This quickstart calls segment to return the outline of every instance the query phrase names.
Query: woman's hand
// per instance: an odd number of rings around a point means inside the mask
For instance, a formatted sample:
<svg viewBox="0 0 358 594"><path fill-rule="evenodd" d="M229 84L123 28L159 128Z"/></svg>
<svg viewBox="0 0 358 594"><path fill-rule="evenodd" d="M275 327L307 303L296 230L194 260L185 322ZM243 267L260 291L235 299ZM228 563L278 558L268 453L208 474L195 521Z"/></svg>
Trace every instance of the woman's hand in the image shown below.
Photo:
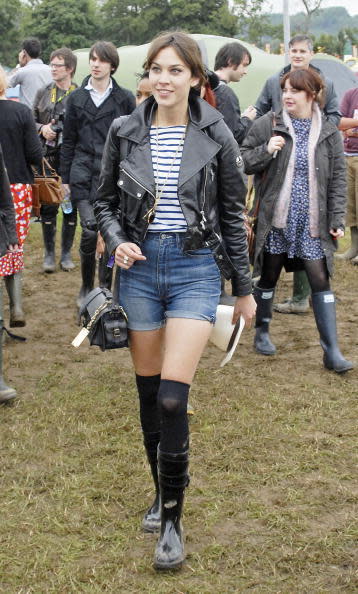
<svg viewBox="0 0 358 594"><path fill-rule="evenodd" d="M133 265L135 261L140 260L146 260L146 257L143 255L139 246L133 243L129 242L125 242L118 245L115 251L115 263L121 268L127 270Z"/></svg>
<svg viewBox="0 0 358 594"><path fill-rule="evenodd" d="M20 247L18 244L9 244L8 249L9 252L15 252L19 251Z"/></svg>
<svg viewBox="0 0 358 594"><path fill-rule="evenodd" d="M343 235L345 234L343 229L337 228L339 229L330 229L329 233L330 233L335 240L339 239L345 236Z"/></svg>
<svg viewBox="0 0 358 594"><path fill-rule="evenodd" d="M250 328L254 317L256 312L256 303L254 298L252 294L245 296L237 298L234 307L234 311L232 321L233 324L236 324L241 314L243 316L246 327Z"/></svg>
<svg viewBox="0 0 358 594"><path fill-rule="evenodd" d="M105 251L105 243L100 233L98 232L97 238L96 251L96 259L99 260L103 255Z"/></svg>
<svg viewBox="0 0 358 594"><path fill-rule="evenodd" d="M285 139L281 136L277 135L279 136L272 136L269 141L267 145L267 151L272 155L276 152L281 150L285 144Z"/></svg>

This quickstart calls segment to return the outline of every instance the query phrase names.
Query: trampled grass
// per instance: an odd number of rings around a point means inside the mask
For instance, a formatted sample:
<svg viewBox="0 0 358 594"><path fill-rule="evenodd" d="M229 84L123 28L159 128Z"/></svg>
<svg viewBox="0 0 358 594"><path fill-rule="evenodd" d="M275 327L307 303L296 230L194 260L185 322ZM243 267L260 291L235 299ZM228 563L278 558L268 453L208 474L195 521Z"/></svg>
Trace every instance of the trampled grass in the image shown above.
<svg viewBox="0 0 358 594"><path fill-rule="evenodd" d="M272 328L280 350L275 358L262 358L251 351L252 331L245 331L234 360L221 370L218 365L222 355L209 345L203 357L189 398L196 412L191 419L191 484L187 491L184 520L187 560L180 574L157 574L151 566L155 537L140 532L142 514L151 501L152 489L139 430L137 401L128 353L124 351L104 354L86 345L76 352L68 345L76 332L74 300L79 282L76 273L59 273L45 278L39 273L41 258L38 226L31 233L25 282L28 342L24 345L6 344L6 377L18 388L19 398L13 406L0 406L1 440L0 592L7 594L132 593L187 594L236 593L319 594L358 591L357 454L357 412L358 380L357 369L343 377L324 371L312 316L276 316ZM339 322L343 351L358 363L357 340L357 271L340 262L335 283L340 301Z"/></svg>

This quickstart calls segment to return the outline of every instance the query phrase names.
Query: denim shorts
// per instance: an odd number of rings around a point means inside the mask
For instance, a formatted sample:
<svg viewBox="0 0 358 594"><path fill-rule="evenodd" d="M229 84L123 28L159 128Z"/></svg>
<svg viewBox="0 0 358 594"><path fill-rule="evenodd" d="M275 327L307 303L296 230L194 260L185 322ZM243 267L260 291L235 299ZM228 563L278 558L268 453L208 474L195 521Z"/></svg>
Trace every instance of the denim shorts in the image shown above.
<svg viewBox="0 0 358 594"><path fill-rule="evenodd" d="M165 325L166 319L170 317L181 318L187 318L215 322L216 309L220 298L221 283L219 270L210 249L205 248L184 253L182 247L185 233L149 233L141 248L146 261L138 261L128 270L121 270L120 275L119 301L128 315L128 327L132 330L142 331L159 329Z"/></svg>

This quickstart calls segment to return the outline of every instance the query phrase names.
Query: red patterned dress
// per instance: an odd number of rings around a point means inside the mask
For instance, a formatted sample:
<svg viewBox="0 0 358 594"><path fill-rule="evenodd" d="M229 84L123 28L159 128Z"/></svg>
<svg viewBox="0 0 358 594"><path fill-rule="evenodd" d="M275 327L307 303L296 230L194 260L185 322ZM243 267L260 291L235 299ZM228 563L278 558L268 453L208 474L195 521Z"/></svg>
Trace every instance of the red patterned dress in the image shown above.
<svg viewBox="0 0 358 594"><path fill-rule="evenodd" d="M16 228L19 241L19 250L16 252L9 252L0 258L0 276L8 276L16 273L23 269L24 265L23 250L23 245L28 234L32 204L32 189L30 184L25 184L19 183L17 184L11 184L10 186L14 202L16 217Z"/></svg>

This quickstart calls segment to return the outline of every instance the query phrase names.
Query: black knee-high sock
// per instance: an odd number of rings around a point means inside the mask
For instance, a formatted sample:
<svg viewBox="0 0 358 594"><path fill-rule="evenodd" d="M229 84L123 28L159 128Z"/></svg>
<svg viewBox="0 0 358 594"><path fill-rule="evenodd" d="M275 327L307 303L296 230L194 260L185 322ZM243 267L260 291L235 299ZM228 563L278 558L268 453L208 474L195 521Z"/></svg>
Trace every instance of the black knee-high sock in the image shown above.
<svg viewBox="0 0 358 594"><path fill-rule="evenodd" d="M140 408L140 417L142 429L144 433L152 433L160 431L160 423L157 399L161 376L160 374L153 376L143 376L136 374L136 382L139 396Z"/></svg>
<svg viewBox="0 0 358 594"><path fill-rule="evenodd" d="M188 449L189 435L187 412L187 404L190 385L172 380L161 380L158 395L158 404L160 416L160 429L161 433L160 448L162 452L176 453L180 453Z"/></svg>

